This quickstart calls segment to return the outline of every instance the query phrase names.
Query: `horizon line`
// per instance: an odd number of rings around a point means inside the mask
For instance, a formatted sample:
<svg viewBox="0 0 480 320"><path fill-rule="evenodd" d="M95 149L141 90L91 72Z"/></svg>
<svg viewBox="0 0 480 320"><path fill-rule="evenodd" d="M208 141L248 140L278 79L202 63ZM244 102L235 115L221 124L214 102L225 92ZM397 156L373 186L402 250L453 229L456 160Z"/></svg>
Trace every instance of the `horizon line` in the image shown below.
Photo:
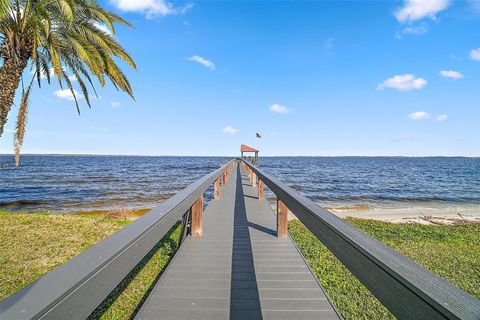
<svg viewBox="0 0 480 320"><path fill-rule="evenodd" d="M171 155L167 154L163 155L135 154L107 154L85 153L25 153L20 156L84 156L127 157L195 157L212 158L219 157L240 158L240 155ZM339 157L376 157L419 158L435 157L452 158L480 158L480 155L264 155L260 157L268 157L272 158L279 157L332 157L330 158ZM10 156L14 157L16 155L12 153L0 153L0 156Z"/></svg>

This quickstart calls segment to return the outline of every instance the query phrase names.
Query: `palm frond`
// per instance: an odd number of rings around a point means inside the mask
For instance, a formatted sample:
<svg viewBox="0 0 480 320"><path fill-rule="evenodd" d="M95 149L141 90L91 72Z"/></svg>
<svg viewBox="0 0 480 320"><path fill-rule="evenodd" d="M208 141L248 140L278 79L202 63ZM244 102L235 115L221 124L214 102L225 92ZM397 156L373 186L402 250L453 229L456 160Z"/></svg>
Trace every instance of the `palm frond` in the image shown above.
<svg viewBox="0 0 480 320"><path fill-rule="evenodd" d="M14 140L15 158L16 166L18 167L20 163L20 155L24 140L26 130L28 114L29 100L30 95L34 81L35 75L30 82L26 90L23 87L21 98L15 131L14 134Z"/></svg>
<svg viewBox="0 0 480 320"><path fill-rule="evenodd" d="M6 16L7 16L10 6L10 4L8 0L0 0L0 19L2 19Z"/></svg>

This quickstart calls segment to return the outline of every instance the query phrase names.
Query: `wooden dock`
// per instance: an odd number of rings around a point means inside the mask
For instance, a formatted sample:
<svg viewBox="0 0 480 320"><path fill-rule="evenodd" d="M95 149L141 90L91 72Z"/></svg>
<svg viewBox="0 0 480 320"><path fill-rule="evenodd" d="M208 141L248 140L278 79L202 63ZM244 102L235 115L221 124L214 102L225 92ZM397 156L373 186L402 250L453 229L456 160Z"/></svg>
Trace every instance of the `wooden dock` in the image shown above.
<svg viewBox="0 0 480 320"><path fill-rule="evenodd" d="M211 201L204 213L202 237L190 237L184 242L146 301L135 319L312 319L341 319L338 314L290 238L278 238L276 232L276 216L265 199L258 199L258 190L247 175L244 169L238 166L234 168L226 186L222 187L220 199Z"/></svg>

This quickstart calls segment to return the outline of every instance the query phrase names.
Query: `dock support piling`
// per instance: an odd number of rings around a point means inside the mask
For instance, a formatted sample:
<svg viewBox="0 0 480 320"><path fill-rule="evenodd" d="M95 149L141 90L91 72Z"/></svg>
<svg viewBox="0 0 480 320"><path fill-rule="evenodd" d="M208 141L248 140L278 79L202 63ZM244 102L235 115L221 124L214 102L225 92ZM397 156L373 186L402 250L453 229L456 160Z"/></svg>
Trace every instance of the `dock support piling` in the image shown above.
<svg viewBox="0 0 480 320"><path fill-rule="evenodd" d="M277 237L281 239L283 239L287 238L288 234L288 209L284 203L279 199L277 199Z"/></svg>
<svg viewBox="0 0 480 320"><path fill-rule="evenodd" d="M220 179L216 179L218 180L215 180L214 187L214 198L215 200L219 200L220 198Z"/></svg>
<svg viewBox="0 0 480 320"><path fill-rule="evenodd" d="M193 237L201 237L203 233L203 195L201 195L193 205L191 208L191 233Z"/></svg>
<svg viewBox="0 0 480 320"><path fill-rule="evenodd" d="M258 198L259 200L263 200L265 198L264 191L264 185L263 181L259 179L258 184Z"/></svg>

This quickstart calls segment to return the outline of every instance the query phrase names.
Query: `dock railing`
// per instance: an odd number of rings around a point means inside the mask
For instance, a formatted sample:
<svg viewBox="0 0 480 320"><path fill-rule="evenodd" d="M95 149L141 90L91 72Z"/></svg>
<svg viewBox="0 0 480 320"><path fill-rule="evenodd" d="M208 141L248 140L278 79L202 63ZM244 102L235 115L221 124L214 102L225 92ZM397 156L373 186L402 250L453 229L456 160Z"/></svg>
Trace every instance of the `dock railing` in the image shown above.
<svg viewBox="0 0 480 320"><path fill-rule="evenodd" d="M203 228L202 218L203 206L203 193L214 183L214 199L220 197L220 183L224 186L236 163L232 160L220 168L196 181L143 216L77 256L53 270L8 298L0 302L0 320L45 319L57 319L82 320L87 318L134 268L155 246L177 221L182 220L182 236L189 232L193 236L201 236Z"/></svg>
<svg viewBox="0 0 480 320"><path fill-rule="evenodd" d="M259 169L246 161L242 160L243 165L247 172L254 186L258 183L258 195L260 199L264 198L264 184L277 196L277 237L287 237L287 211L289 210L334 254L397 319L428 319L432 320L449 319L480 320L480 300L467 293L424 268L410 259L364 233L347 222L322 208L312 201L275 178Z"/></svg>

